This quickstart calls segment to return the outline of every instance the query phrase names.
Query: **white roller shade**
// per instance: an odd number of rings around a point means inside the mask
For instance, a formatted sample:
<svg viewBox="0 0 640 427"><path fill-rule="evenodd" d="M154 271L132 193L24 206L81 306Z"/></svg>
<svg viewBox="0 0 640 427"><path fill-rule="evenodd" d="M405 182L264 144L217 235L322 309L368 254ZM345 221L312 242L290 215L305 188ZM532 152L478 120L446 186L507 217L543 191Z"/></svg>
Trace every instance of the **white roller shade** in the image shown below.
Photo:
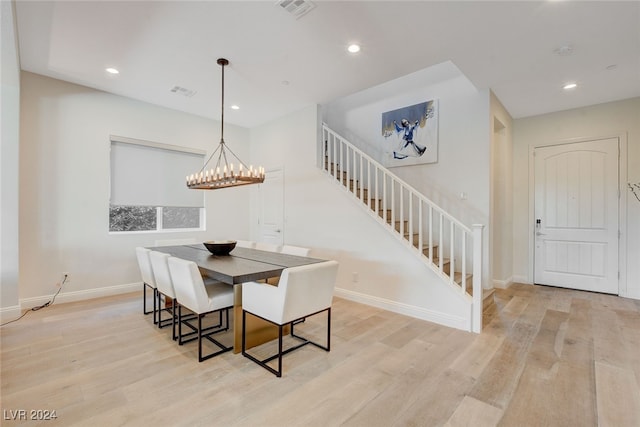
<svg viewBox="0 0 640 427"><path fill-rule="evenodd" d="M185 177L201 169L204 161L204 153L193 150L184 150L179 147L148 142L122 137L111 136L111 205L140 206L185 207L204 207L204 192L187 189Z"/></svg>

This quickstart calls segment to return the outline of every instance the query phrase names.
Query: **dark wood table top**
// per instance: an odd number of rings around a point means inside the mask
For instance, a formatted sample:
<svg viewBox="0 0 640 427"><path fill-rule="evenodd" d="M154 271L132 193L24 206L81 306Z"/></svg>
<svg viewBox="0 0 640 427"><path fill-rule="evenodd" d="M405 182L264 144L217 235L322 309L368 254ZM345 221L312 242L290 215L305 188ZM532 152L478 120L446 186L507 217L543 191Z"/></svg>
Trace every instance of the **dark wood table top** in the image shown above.
<svg viewBox="0 0 640 427"><path fill-rule="evenodd" d="M254 249L237 247L227 256L219 256L213 255L202 245L189 245L154 247L147 248L166 253L179 258L193 261L212 278L228 284L240 284L244 282L259 280L280 276L284 268L306 265L326 261L321 259L291 255L277 252L265 251Z"/></svg>

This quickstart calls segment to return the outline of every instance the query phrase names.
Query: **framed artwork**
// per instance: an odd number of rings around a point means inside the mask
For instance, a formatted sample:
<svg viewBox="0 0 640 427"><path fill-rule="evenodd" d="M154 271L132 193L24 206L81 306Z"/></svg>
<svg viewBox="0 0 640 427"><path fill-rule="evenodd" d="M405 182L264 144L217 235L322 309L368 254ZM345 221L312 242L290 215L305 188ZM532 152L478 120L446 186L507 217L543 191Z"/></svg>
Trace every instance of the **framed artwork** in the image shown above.
<svg viewBox="0 0 640 427"><path fill-rule="evenodd" d="M425 102L382 113L382 141L384 153L383 164L387 167L392 167L430 163L436 163L438 159L438 105L436 99Z"/></svg>

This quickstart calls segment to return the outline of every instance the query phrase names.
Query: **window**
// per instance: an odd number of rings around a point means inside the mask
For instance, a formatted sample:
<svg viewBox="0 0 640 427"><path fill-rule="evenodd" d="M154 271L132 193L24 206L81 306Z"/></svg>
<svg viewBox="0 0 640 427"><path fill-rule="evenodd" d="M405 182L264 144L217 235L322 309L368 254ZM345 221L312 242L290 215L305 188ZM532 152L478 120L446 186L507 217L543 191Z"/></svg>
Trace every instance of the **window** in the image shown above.
<svg viewBox="0 0 640 427"><path fill-rule="evenodd" d="M111 136L111 159L109 232L140 231L161 231L181 229L202 229L204 200L202 192L190 190L185 185L186 176L201 168L206 154L202 151L115 136Z"/></svg>
<svg viewBox="0 0 640 427"><path fill-rule="evenodd" d="M128 231L149 231L158 229L156 208L147 206L118 206L110 205L109 216L109 232Z"/></svg>

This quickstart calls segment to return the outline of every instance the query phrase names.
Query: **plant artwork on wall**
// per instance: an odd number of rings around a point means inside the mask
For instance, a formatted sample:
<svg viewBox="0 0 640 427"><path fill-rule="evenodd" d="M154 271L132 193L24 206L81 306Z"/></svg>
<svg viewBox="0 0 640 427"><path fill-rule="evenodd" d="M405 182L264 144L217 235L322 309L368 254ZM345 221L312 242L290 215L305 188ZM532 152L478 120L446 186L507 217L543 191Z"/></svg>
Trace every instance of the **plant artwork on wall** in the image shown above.
<svg viewBox="0 0 640 427"><path fill-rule="evenodd" d="M437 99L382 113L382 130L384 155L383 162L385 167L392 167L430 163L438 162L438 110Z"/></svg>

